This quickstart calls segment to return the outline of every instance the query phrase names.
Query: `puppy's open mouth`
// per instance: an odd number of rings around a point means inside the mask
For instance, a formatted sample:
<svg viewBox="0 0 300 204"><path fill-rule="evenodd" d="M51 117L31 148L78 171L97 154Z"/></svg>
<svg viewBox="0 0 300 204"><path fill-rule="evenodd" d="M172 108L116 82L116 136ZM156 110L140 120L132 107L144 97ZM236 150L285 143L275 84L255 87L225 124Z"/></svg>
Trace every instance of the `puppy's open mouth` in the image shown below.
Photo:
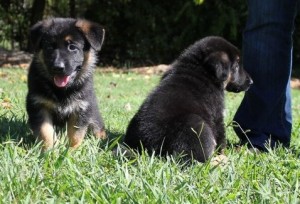
<svg viewBox="0 0 300 204"><path fill-rule="evenodd" d="M67 85L69 82L71 77L69 76L59 75L55 75L54 78L54 84L58 87L62 88L66 86L67 86Z"/></svg>

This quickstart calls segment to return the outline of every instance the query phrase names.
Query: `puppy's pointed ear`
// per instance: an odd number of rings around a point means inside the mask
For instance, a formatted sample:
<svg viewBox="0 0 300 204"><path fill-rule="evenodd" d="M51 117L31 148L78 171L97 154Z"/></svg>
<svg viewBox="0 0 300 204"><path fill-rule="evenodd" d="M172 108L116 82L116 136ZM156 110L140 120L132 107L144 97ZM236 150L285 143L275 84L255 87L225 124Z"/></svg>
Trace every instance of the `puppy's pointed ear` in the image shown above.
<svg viewBox="0 0 300 204"><path fill-rule="evenodd" d="M104 28L97 24L86 20L78 19L80 20L77 20L75 25L84 35L87 40L91 46L91 47L97 51L101 51L100 50L104 41L105 33L105 32Z"/></svg>
<svg viewBox="0 0 300 204"><path fill-rule="evenodd" d="M208 72L209 72L218 79L218 80L223 81L227 80L229 75L230 69L230 61L228 56L225 52L221 52L221 51L219 52L214 52L208 55L204 60L204 65Z"/></svg>
<svg viewBox="0 0 300 204"><path fill-rule="evenodd" d="M41 47L41 45L40 44L43 33L43 22L41 21L31 27L29 35L29 48L31 52L35 52L39 50Z"/></svg>

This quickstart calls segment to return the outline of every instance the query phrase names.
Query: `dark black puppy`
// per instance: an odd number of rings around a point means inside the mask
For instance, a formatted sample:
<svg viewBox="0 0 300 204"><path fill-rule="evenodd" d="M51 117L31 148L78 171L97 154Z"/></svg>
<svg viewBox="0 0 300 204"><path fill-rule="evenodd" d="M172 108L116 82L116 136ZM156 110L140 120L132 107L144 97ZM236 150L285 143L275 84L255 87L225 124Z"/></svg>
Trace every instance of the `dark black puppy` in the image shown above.
<svg viewBox="0 0 300 204"><path fill-rule="evenodd" d="M54 126L64 126L67 122L67 132L70 142L70 146L74 148L80 145L88 128L92 128L95 135L100 138L105 138L104 124L99 112L93 86L93 72L96 60L96 51L100 51L104 38L104 29L97 24L84 20L79 20L68 18L55 18L39 22L31 28L30 38L34 53L34 57L29 69L28 80L28 93L26 102L26 106L29 118L29 124L35 136L44 142L44 150L54 146L57 139L54 130Z"/></svg>
<svg viewBox="0 0 300 204"><path fill-rule="evenodd" d="M183 153L201 162L205 161L217 150L221 153L226 144L223 118L224 102L224 90L234 92L238 92L247 90L252 82L249 76L240 65L239 56L239 50L234 46L222 38L218 37L207 37L197 42L186 49L176 61L172 64L170 69L163 77L160 83L147 98L129 124L124 141L129 147L141 150L142 148L162 155L176 153Z"/></svg>

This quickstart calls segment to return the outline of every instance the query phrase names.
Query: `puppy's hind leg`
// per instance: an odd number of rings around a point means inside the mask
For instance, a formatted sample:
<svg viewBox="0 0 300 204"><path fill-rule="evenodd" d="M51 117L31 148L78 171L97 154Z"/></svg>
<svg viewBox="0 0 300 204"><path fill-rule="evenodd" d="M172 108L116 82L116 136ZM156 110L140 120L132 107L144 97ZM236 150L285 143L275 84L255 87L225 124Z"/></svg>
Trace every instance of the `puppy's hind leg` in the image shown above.
<svg viewBox="0 0 300 204"><path fill-rule="evenodd" d="M193 133L190 133L190 137L195 139L194 154L193 154L196 159L199 158L204 161L208 160L213 154L216 149L216 144L217 144L213 134L213 132L206 122L202 122L197 126L191 128L191 129ZM197 147L198 144L198 149Z"/></svg>
<svg viewBox="0 0 300 204"><path fill-rule="evenodd" d="M199 115L191 114L185 117L185 124L182 125L182 129L179 132L176 138L173 142L173 150L177 152L183 152L198 161L203 162L207 161L213 154L216 149L216 142L214 137L213 132L208 124L204 122L204 121Z"/></svg>

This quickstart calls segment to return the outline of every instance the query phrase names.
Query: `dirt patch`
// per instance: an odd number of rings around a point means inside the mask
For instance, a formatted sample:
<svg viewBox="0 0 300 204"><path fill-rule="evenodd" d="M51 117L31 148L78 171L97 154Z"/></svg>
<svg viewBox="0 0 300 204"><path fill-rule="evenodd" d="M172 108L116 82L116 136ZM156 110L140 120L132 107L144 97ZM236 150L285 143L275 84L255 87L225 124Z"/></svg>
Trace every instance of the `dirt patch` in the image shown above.
<svg viewBox="0 0 300 204"><path fill-rule="evenodd" d="M169 66L164 64L160 64L160 65L153 66L139 67L129 68L121 69L123 68L106 67L97 69L97 71L101 72L102 73L127 73L131 72L143 75L164 74L163 73L170 68L169 67Z"/></svg>
<svg viewBox="0 0 300 204"><path fill-rule="evenodd" d="M31 62L32 56L32 54L22 51L9 51L5 49L1 48L0 49L0 67L19 67L24 68L28 67L30 62Z"/></svg>

